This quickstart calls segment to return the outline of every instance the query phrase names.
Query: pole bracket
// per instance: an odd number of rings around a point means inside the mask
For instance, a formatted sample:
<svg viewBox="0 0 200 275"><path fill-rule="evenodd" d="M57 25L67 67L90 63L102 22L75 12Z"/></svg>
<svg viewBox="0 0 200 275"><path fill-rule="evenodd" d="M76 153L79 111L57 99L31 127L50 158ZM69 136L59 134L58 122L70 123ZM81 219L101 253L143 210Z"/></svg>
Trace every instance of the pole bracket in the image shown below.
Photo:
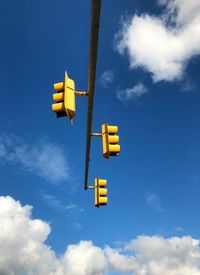
<svg viewBox="0 0 200 275"><path fill-rule="evenodd" d="M87 186L87 189L95 189L95 186Z"/></svg>
<svg viewBox="0 0 200 275"><path fill-rule="evenodd" d="M85 91L80 92L76 91L75 92L74 91L75 95L80 96L88 96L88 92L83 92Z"/></svg>
<svg viewBox="0 0 200 275"><path fill-rule="evenodd" d="M102 137L102 134L100 133L91 133L91 136L100 137Z"/></svg>

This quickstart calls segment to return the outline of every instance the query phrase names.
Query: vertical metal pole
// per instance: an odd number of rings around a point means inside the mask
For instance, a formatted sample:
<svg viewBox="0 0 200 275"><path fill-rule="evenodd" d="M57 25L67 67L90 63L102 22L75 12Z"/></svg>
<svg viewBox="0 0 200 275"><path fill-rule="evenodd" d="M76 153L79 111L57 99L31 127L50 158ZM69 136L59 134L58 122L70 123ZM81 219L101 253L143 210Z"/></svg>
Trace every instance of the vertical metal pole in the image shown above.
<svg viewBox="0 0 200 275"><path fill-rule="evenodd" d="M88 103L87 124L87 134L86 149L85 168L84 189L86 190L88 187L88 178L89 166L90 156L91 136L92 128L93 114L94 94L95 90L96 70L97 57L98 49L98 44L99 30L100 20L101 4L101 0L91 0L91 14L90 35L90 48L89 57L88 78Z"/></svg>

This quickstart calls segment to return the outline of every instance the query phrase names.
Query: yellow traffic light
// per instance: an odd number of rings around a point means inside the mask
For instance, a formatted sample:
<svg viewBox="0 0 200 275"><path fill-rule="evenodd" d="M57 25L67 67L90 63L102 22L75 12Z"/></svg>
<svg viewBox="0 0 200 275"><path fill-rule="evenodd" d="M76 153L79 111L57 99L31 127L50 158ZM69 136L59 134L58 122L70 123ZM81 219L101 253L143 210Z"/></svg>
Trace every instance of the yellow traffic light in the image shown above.
<svg viewBox="0 0 200 275"><path fill-rule="evenodd" d="M120 142L119 141L119 137L117 134L118 131L118 127L116 126L111 126L107 124L103 124L102 127L102 140L103 152L103 156L108 159L111 156L115 156L119 154L120 150L120 145L116 143Z"/></svg>
<svg viewBox="0 0 200 275"><path fill-rule="evenodd" d="M107 186L107 181L104 179L95 178L95 205L96 207L103 206L107 205L108 200L107 195L107 191L106 184Z"/></svg>
<svg viewBox="0 0 200 275"><path fill-rule="evenodd" d="M62 82L54 84L54 90L58 92L54 94L53 95L53 100L57 103L52 104L52 110L54 113L55 111L58 118L60 117L67 116L68 116L70 120L74 117L75 113L75 85L73 80L68 77L67 72L65 72L65 77L64 82Z"/></svg>

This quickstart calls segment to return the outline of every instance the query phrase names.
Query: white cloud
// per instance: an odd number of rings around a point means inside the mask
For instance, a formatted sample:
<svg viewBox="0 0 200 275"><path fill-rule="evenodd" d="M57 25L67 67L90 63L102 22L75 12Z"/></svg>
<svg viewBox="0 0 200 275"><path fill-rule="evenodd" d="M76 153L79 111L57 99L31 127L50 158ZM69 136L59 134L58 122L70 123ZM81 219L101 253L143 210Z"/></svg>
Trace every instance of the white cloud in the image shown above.
<svg viewBox="0 0 200 275"><path fill-rule="evenodd" d="M133 272L130 274L139 275L161 275L159 274L168 275L200 275L200 270L198 269L200 261L200 254L199 241L195 240L190 237L184 237L180 238L176 237L167 239L159 236L140 236L135 239L129 242L125 247L125 251L129 252L128 255L123 255L119 253L116 249L107 248L106 251L109 262L112 267L119 272L122 272L123 275L125 271L126 272Z"/></svg>
<svg viewBox="0 0 200 275"><path fill-rule="evenodd" d="M173 0L163 1L157 1L165 7L164 13L159 17L146 14L134 15L131 20L125 21L121 30L117 35L116 46L117 50L122 54L127 51L131 68L136 68L141 67L150 72L154 81L157 82L162 80L171 81L181 79L184 73L184 69L191 58L200 54L200 0Z"/></svg>
<svg viewBox="0 0 200 275"><path fill-rule="evenodd" d="M16 201L10 197L0 197L0 274L7 275L13 274L18 275L26 274L31 275L35 274L40 275L48 274L49 275L63 275L67 274L74 275L103 275L107 268L105 256L102 249L93 245L91 241L82 241L77 244L68 246L64 255L58 258L52 249L44 243L50 232L50 226L45 222L41 220L31 218L31 206L22 206L20 202Z"/></svg>
<svg viewBox="0 0 200 275"><path fill-rule="evenodd" d="M129 100L137 98L148 92L147 88L142 84L144 83L139 83L132 88L128 88L124 90L121 90L117 91L117 95L118 99L119 99L124 102Z"/></svg>
<svg viewBox="0 0 200 275"><path fill-rule="evenodd" d="M58 146L45 140L38 141L34 144L29 143L25 141L21 138L14 135L0 135L0 159L11 164L17 165L27 171L32 172L36 174L40 177L50 182L54 182L67 181L70 175L69 171L69 167L65 157L61 148Z"/></svg>
<svg viewBox="0 0 200 275"><path fill-rule="evenodd" d="M35 219L35 220L30 219L31 211L31 207L29 206L22 207L20 203L15 201L10 197L0 197L0 269L0 274L8 275L12 274L19 275L23 274L28 271L30 275L32 270L36 272L36 274L51 274L50 272L53 268L52 261L55 257L54 253L48 247L44 245L44 241L45 241L50 231L50 228L48 224L40 220ZM41 262L41 254L43 259ZM40 271L37 273L37 268ZM50 263L47 265L46 263Z"/></svg>
<svg viewBox="0 0 200 275"><path fill-rule="evenodd" d="M160 199L157 194L153 193L150 193L146 194L146 201L147 205L151 207L154 210L158 212L163 212L163 209Z"/></svg>
<svg viewBox="0 0 200 275"><path fill-rule="evenodd" d="M18 275L24 274L31 275L35 274L40 275L46 274L51 275L102 275L110 271L118 272L122 274L129 272L134 275L200 275L200 242L189 236L180 237L164 238L160 236L140 236L128 242L119 249L109 247L101 248L96 246L90 241L80 241L78 244L68 245L64 254L58 257L51 247L47 246L45 242L50 232L50 226L45 221L31 218L31 206L23 206L17 201L8 196L0 198L0 274L7 275L13 274Z"/></svg>
<svg viewBox="0 0 200 275"><path fill-rule="evenodd" d="M100 81L103 87L106 88L107 88L109 84L111 84L114 80L114 74L113 70L108 70L103 73L102 74L100 77Z"/></svg>
<svg viewBox="0 0 200 275"><path fill-rule="evenodd" d="M62 260L62 270L65 272L61 274L79 275L83 274L86 275L90 274L91 275L101 275L105 274L107 267L107 262L102 249L93 245L94 244L90 241L82 241L78 244L74 245L69 245Z"/></svg>

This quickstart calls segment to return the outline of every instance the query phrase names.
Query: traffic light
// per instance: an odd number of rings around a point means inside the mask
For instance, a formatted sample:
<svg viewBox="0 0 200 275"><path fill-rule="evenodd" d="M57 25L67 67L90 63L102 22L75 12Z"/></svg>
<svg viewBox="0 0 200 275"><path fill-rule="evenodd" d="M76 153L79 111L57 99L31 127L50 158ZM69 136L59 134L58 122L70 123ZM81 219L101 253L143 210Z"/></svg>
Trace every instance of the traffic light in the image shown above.
<svg viewBox="0 0 200 275"><path fill-rule="evenodd" d="M64 82L62 82L54 84L54 90L58 92L53 94L53 100L57 103L52 104L52 111L55 112L56 112L57 118L68 116L70 120L74 117L75 113L75 85L73 80L68 77L67 72L65 72L65 75Z"/></svg>
<svg viewBox="0 0 200 275"><path fill-rule="evenodd" d="M104 179L95 178L95 205L96 207L103 206L107 205L108 200L107 195L107 191L106 184L107 186L107 181Z"/></svg>
<svg viewBox="0 0 200 275"><path fill-rule="evenodd" d="M119 154L120 150L120 145L118 144L119 140L119 136L117 135L118 129L118 127L116 126L111 126L107 124L103 124L102 127L102 142L103 152L103 156L108 159L111 156L115 156Z"/></svg>

